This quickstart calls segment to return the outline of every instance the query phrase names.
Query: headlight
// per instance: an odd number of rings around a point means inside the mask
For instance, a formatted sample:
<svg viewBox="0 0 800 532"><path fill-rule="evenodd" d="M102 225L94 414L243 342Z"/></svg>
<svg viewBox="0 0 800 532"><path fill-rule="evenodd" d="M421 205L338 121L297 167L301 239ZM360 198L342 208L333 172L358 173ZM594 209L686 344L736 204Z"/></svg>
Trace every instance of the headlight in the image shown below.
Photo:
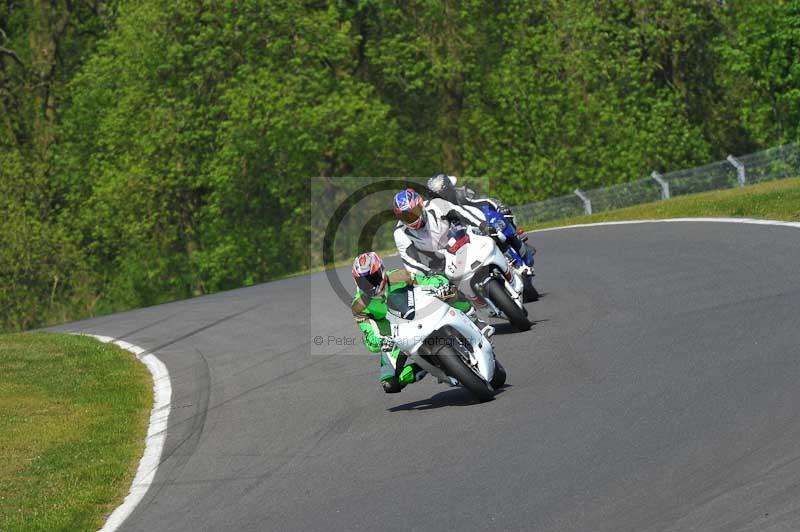
<svg viewBox="0 0 800 532"><path fill-rule="evenodd" d="M494 224L495 228L499 231L504 231L507 225L505 221L501 218L496 220Z"/></svg>

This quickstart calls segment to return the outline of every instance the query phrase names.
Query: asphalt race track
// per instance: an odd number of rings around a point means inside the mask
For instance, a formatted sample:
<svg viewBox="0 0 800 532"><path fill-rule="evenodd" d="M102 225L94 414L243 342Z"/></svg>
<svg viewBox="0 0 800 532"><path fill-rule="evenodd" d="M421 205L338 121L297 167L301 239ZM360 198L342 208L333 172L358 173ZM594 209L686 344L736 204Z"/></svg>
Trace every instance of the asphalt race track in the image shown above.
<svg viewBox="0 0 800 532"><path fill-rule="evenodd" d="M385 395L379 386L377 357L345 342L359 337L348 308L333 293L323 272L54 328L113 336L154 351L170 370L173 392L166 444L154 485L120 530L153 531L482 531L800 531L800 230L795 228L721 223L679 222L579 228L532 234L537 249L537 287L545 296L527 306L536 323L529 333L515 333L501 324L494 339L498 357L507 366L510 384L491 403L474 404L465 391L427 379L395 395ZM315 347L313 337L322 336L326 345ZM350 289L347 268L339 272Z"/></svg>

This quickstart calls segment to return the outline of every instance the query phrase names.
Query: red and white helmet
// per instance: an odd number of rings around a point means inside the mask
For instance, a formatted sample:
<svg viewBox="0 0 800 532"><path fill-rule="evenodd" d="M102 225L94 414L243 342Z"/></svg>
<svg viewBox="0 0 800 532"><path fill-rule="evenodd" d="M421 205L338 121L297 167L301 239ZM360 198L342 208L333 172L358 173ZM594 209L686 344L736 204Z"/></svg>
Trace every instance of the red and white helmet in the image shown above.
<svg viewBox="0 0 800 532"><path fill-rule="evenodd" d="M385 267L380 257L374 252L367 252L361 254L355 258L352 268L352 274L357 288L363 292L370 296L378 296L382 294L386 284Z"/></svg>

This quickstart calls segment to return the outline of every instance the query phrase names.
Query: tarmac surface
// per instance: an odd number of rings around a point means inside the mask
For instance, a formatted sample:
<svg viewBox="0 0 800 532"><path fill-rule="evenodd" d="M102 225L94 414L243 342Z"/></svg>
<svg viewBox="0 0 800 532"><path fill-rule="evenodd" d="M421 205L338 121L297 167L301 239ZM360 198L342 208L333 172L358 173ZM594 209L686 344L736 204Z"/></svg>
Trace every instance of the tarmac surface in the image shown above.
<svg viewBox="0 0 800 532"><path fill-rule="evenodd" d="M501 323L493 340L498 357L508 369L508 384L491 403L475 404L465 390L441 385L429 378L394 395L383 394L378 382L378 358L365 352L347 306L334 292L324 272L52 328L112 336L154 351L169 369L173 392L166 444L153 486L121 529L131 531L480 531L800 531L800 231L794 228L721 223L679 222L578 228L531 234L531 240L538 249L536 286L544 297L527 305L535 326L522 334ZM348 268L337 272L349 290Z"/></svg>

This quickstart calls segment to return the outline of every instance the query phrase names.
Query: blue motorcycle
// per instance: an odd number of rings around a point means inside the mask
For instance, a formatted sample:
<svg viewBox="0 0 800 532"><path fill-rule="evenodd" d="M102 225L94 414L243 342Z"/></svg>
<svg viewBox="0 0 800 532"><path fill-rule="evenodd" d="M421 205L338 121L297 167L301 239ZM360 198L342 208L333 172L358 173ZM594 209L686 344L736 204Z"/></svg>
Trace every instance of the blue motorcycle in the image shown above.
<svg viewBox="0 0 800 532"><path fill-rule="evenodd" d="M487 206L480 206L486 221L481 228L487 235L493 237L504 254L510 266L518 271L524 282L523 298L526 302L538 300L539 295L532 283L532 279L535 275L534 270L534 262L535 248L527 245L527 235L516 227L513 215L499 212Z"/></svg>

